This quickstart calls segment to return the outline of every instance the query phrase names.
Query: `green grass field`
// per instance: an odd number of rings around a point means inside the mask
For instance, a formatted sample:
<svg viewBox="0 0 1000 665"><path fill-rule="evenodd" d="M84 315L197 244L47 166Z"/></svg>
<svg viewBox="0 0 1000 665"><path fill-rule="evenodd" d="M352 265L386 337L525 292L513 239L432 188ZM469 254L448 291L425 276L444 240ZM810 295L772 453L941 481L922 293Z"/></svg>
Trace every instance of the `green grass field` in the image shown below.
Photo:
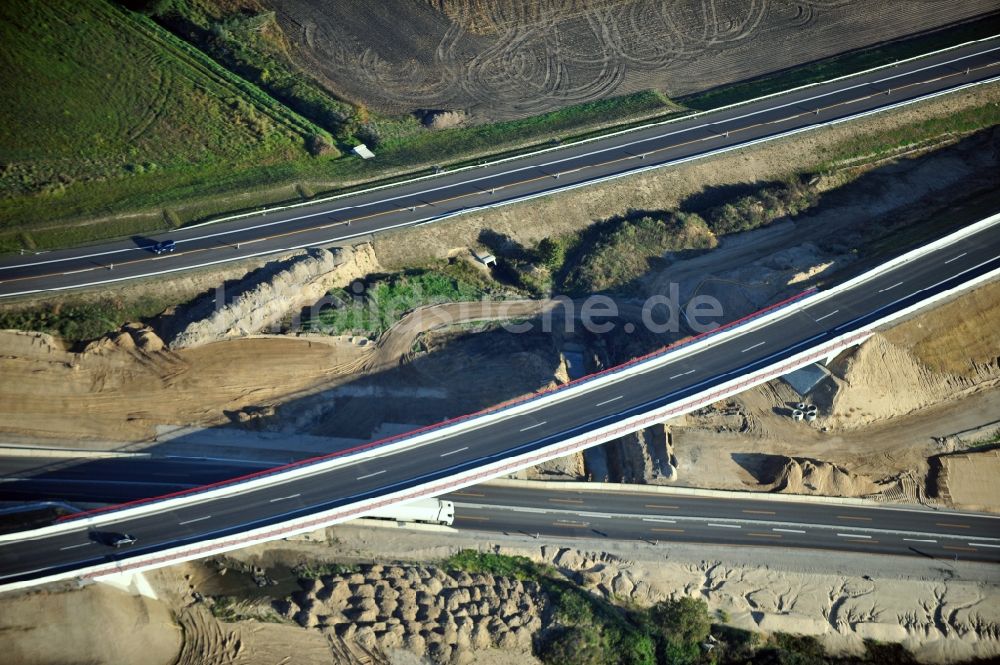
<svg viewBox="0 0 1000 665"><path fill-rule="evenodd" d="M303 138L313 126L222 69L151 22L126 13L104 0L10 0L0 4L0 68L4 80L5 102L0 108L0 233L6 232L9 250L11 231L35 229L47 219L100 214L156 203L149 194L222 178L236 170L308 159Z"/></svg>

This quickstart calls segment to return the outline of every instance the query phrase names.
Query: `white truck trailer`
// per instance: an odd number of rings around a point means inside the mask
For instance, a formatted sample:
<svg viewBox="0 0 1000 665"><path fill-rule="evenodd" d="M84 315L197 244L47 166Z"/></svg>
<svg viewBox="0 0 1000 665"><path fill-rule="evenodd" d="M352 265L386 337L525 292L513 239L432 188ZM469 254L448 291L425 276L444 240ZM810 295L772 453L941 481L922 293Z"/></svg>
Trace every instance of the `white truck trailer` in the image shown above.
<svg viewBox="0 0 1000 665"><path fill-rule="evenodd" d="M365 515L366 518L393 520L401 522L414 522L452 526L454 519L454 502L432 498L430 499L419 499L409 502L375 510Z"/></svg>

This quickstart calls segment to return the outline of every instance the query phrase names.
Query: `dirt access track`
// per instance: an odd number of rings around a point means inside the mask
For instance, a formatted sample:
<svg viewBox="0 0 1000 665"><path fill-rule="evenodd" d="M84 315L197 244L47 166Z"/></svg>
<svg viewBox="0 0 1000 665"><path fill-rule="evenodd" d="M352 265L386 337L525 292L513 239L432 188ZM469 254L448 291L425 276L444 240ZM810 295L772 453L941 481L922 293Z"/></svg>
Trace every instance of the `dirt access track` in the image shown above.
<svg viewBox="0 0 1000 665"><path fill-rule="evenodd" d="M263 6L273 10L292 47L292 58L335 93L385 112L406 113L422 109L462 110L483 122L525 117L571 105L652 89L676 96L708 89L968 19L997 8L992 0L945 2L921 0L891 0L875 3L864 0L626 0L385 0L377 3L364 0L259 0Z"/></svg>

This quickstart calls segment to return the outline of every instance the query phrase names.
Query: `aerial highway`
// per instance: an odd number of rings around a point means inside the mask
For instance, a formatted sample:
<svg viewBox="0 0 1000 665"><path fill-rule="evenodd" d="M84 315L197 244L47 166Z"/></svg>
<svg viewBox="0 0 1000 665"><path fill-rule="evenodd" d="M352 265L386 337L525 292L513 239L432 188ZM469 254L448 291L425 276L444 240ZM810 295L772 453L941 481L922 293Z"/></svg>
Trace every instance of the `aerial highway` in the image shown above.
<svg viewBox="0 0 1000 665"><path fill-rule="evenodd" d="M440 497L455 502L455 528L481 531L514 533L536 537L544 536L660 542L693 542L724 545L775 546L983 561L1000 562L1000 516L892 506L865 506L754 499L731 492L732 497L686 495L682 491L660 494L642 491L591 489L585 491L486 484L468 488Z"/></svg>
<svg viewBox="0 0 1000 665"><path fill-rule="evenodd" d="M514 533L536 537L545 536L621 540L777 546L1000 562L1000 516L899 506L861 505L795 501L776 494L764 499L742 492L719 492L717 496L703 496L680 489L663 494L628 486L579 488L580 482L566 485L567 489L553 489L551 485L496 482L472 486L440 497L456 503L455 527L463 530ZM85 501L130 500L152 491L176 491L202 483L213 482L246 471L247 466L210 460L153 457L139 460L118 459L98 460L80 465L60 464L35 485L30 477L19 483L16 494L0 485L0 499ZM39 460L0 458L0 472L7 485L27 467Z"/></svg>
<svg viewBox="0 0 1000 665"><path fill-rule="evenodd" d="M883 267L820 298L809 298L753 325L746 325L709 338L707 344L634 367L629 374L614 373L601 380L574 385L540 399L460 423L439 426L414 443L406 439L362 454L342 455L337 466L305 465L295 473L277 471L260 483L237 479L223 488L172 499L149 501L129 510L77 516L45 529L0 537L0 587L91 568L90 575L138 569L289 534L330 522L330 513L314 518L319 512L334 511L340 520L363 514L363 501L393 495L395 501L411 496L446 493L609 438L607 426L655 412L662 421L663 408L691 409L693 395L710 402L713 388L753 374L758 382L787 371L783 362L808 350L808 357L826 358L831 340L864 339L870 324L1000 270L1000 225L991 223L918 254L906 262ZM92 537L96 530L133 534L139 541L127 550L110 550ZM992 524L967 531L981 539L996 534ZM976 547L976 555L989 558L988 547ZM953 546L971 547L968 540Z"/></svg>
<svg viewBox="0 0 1000 665"><path fill-rule="evenodd" d="M161 274L304 247L332 244L392 229L429 222L467 211L522 199L698 157L846 119L1000 76L1000 37L860 75L802 89L706 114L698 115L496 163L454 171L310 204L187 228L153 238L132 238L90 246L0 259L0 297L92 285ZM176 242L174 252L156 254L153 245L168 238Z"/></svg>

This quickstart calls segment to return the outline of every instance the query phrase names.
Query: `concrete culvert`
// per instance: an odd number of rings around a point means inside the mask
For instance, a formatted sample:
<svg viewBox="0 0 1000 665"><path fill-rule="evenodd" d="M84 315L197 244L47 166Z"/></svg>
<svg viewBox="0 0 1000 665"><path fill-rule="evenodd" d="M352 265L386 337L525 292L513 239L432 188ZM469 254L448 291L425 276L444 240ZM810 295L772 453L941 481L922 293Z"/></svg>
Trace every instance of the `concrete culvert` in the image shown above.
<svg viewBox="0 0 1000 665"><path fill-rule="evenodd" d="M799 409L795 409L792 413L792 417L794 421L802 421L804 416L803 411Z"/></svg>

